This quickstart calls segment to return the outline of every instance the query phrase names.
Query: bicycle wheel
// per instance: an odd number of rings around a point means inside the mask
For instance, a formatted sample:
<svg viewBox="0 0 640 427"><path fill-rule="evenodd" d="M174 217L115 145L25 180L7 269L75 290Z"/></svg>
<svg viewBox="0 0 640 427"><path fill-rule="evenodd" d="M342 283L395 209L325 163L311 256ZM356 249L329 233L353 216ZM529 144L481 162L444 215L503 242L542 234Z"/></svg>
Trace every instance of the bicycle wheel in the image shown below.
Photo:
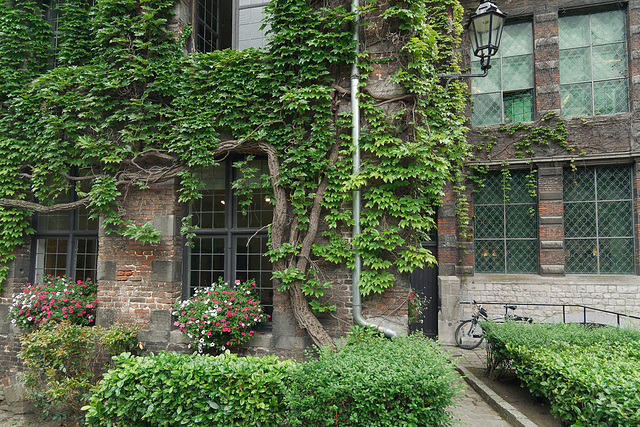
<svg viewBox="0 0 640 427"><path fill-rule="evenodd" d="M482 334L483 333L482 329L477 322L473 322L471 319L460 323L455 332L455 339L458 346L464 349L473 349L479 346L483 342L484 338Z"/></svg>

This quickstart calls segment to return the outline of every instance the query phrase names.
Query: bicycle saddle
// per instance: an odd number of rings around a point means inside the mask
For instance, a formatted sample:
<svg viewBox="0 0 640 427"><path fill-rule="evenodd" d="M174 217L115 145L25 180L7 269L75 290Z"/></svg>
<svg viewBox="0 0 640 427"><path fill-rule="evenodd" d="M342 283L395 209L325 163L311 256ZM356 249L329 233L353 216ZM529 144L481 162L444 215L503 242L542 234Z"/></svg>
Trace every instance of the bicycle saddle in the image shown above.
<svg viewBox="0 0 640 427"><path fill-rule="evenodd" d="M505 305L504 307L507 309L514 310L518 307L514 305Z"/></svg>

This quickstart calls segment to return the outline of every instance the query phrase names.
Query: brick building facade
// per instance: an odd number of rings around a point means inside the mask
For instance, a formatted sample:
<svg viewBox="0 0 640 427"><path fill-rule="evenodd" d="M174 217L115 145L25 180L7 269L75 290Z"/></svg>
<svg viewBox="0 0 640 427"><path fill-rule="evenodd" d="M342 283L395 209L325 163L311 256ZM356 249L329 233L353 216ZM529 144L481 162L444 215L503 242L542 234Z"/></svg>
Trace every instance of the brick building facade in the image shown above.
<svg viewBox="0 0 640 427"><path fill-rule="evenodd" d="M473 239L462 238L455 219L455 195L450 187L439 215L439 289L442 305L439 320L440 337L451 340L454 325L471 307L457 302L464 301L527 304L576 304L638 316L640 312L638 233L639 206L638 130L640 67L640 1L511 1L496 2L507 17L500 50L487 77L471 79L468 140L476 149L468 167L481 166L489 170L474 175L482 177L483 184L469 182L473 233ZM538 320L558 320L562 307L522 306L517 310ZM614 317L593 314L595 322L612 322ZM475 68L470 54L463 48L462 59ZM465 9L474 10L478 3L464 1ZM497 304L489 310L500 314Z"/></svg>
<svg viewBox="0 0 640 427"><path fill-rule="evenodd" d="M12 294L21 291L26 283L37 281L40 275L72 276L77 279L93 278L98 284L98 304L96 324L107 327L115 323L136 323L142 327L139 338L149 352L168 351L190 352L187 340L174 324L171 308L178 299L188 297L196 286L206 286L222 277L226 281L256 279L261 299L272 317L243 351L250 354L275 353L283 357L303 357L303 351L312 344L305 331L296 324L288 294L274 289L271 283L271 267L264 255L267 240L266 227L272 215L261 189L256 189L247 219L238 215L237 200L231 185L236 173L231 167L231 158L214 170L205 171L203 198L190 207L179 201L179 185L174 180L142 190L129 188L119 208L124 217L138 224L151 223L162 235L157 244L145 244L106 231L102 223L90 221L83 209L62 213L36 215L33 219L35 233L18 252L15 260L10 263L10 271L0 298L0 410L22 411L20 389L14 378L21 368L17 353L20 348L20 330L7 319ZM259 24L265 4L260 2L220 2L230 7L216 31L210 32L214 20L206 9L212 2L177 2L176 21L170 25L176 33L192 22L195 30L189 44L192 49L205 52L227 47L237 48L258 47L265 45L265 35ZM317 316L330 335L336 339L343 338L354 324L352 309L352 272L346 266L320 265L323 280L334 282L329 297L337 308L335 312ZM409 275L400 275L395 286L383 294L363 299L363 313L366 319L377 324L391 325L401 333L407 330L407 297L409 289ZM195 234L193 246L187 246L185 237L181 233L181 219L191 212L197 214L199 228ZM380 71L372 90L376 92L393 91L381 79Z"/></svg>

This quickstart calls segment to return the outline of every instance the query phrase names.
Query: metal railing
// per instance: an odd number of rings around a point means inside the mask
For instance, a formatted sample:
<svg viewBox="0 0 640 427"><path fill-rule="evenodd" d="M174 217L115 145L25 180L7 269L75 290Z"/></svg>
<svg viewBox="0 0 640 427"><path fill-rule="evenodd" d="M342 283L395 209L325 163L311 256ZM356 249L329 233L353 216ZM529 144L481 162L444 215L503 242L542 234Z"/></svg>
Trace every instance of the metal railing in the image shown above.
<svg viewBox="0 0 640 427"><path fill-rule="evenodd" d="M499 305L530 306L553 307L562 307L562 319L563 323L567 323L567 308L578 308L582 309L583 319L582 324L587 324L587 311L590 311L614 315L616 319L617 326L620 326L621 317L640 320L640 316L629 315L607 310L575 304L559 304L537 303L527 303L505 302L481 302L475 301L479 304L486 305ZM461 301L460 304L474 304L471 302Z"/></svg>

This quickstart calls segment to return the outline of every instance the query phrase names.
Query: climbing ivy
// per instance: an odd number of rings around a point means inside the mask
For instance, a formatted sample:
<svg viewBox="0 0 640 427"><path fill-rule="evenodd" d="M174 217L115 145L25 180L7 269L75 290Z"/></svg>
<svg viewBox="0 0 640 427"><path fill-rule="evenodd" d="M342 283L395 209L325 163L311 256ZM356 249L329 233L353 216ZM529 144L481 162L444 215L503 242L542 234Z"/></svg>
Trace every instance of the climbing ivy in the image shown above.
<svg viewBox="0 0 640 427"><path fill-rule="evenodd" d="M67 0L59 6L63 15L56 49L51 46L52 32L35 1L13 0L0 4L0 258L8 262L31 230L30 218L33 213L86 207L92 217L102 216L108 231L153 244L160 235L150 224L137 224L121 214L119 207L131 186L144 190L154 183L177 178L179 201L188 203L199 198L198 168L214 166L229 153L267 157L270 175L259 178L269 187L274 211L269 253L279 290L290 292L297 320L319 345L327 343L308 311L307 296L316 312L335 308L325 293L332 283L322 280L318 260L351 266L356 252L362 256L364 269L360 285L364 295L389 289L397 276L436 260L421 244L435 224L435 213L447 181L461 182L463 161L470 153L464 134L464 85L455 82L446 90L436 73L458 71L456 47L460 40L462 12L457 0L411 0L384 5L370 1L354 12L344 0L333 0L324 5L304 0L280 0L267 6L270 42L269 50L222 51L184 55L184 39L169 32L173 0ZM363 169L355 176L351 169L351 116L348 110L348 67L356 57L352 31L358 15L362 22L365 49L360 50ZM363 190L362 234L353 238L341 232L353 225L350 204L355 187ZM399 89L396 96L384 96L371 89L368 81L388 69L394 70L389 81ZM249 195L257 177L246 160L233 165L243 171L234 191L241 195ZM186 238L193 232L188 215L181 225ZM385 44L385 49L366 50L368 40ZM72 189L78 194L78 201L64 202ZM6 277L7 266L2 264L0 278Z"/></svg>

